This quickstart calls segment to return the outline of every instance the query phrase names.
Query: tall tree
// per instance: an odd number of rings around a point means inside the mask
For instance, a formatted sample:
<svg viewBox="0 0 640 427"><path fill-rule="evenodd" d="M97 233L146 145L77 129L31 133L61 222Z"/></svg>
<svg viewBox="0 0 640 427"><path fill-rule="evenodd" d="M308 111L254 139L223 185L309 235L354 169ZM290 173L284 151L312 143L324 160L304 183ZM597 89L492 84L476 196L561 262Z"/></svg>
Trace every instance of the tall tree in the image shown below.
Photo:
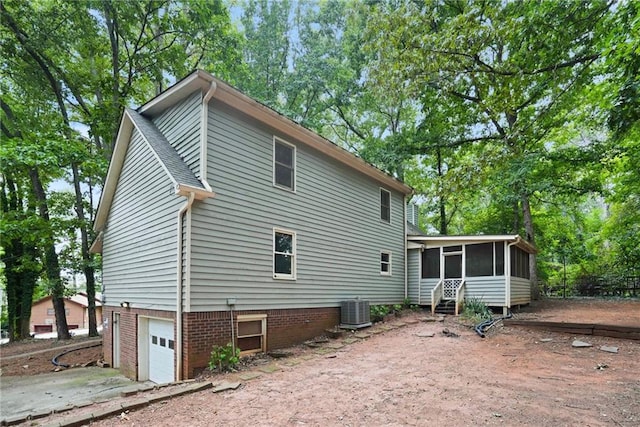
<svg viewBox="0 0 640 427"><path fill-rule="evenodd" d="M35 78L47 85L42 87L47 107L58 114L62 125L54 130L58 138L66 141L67 150L61 150L58 160L73 190L80 262L76 263L84 274L89 302L89 317L90 335L97 335L95 316L95 261L88 246L93 238L90 228L93 217L94 189L100 186L106 171L106 161L110 156L119 123L119 117L125 105L142 102L164 89L171 78L184 75L201 64L211 66L213 72L227 78L234 75L239 62L237 52L238 36L231 27L228 10L220 0L210 2L159 0L149 0L141 2L95 1L67 2L55 0L30 2L6 1L1 4L4 68L10 71L6 75L9 89ZM43 219L49 216L46 185L37 185L37 174L31 174ZM77 128L87 129L89 139L79 137ZM55 267L53 262L48 264L52 283Z"/></svg>
<svg viewBox="0 0 640 427"><path fill-rule="evenodd" d="M411 2L402 2L397 8L379 7L372 26L380 35L371 46L379 54L374 73L377 81L408 80L418 90L426 86L437 91L439 101L447 106L451 127L458 136L451 144L499 145L500 149L493 152L502 164L512 165L504 179L511 183L510 193L516 198L518 209L514 214L522 218L524 234L531 243L535 243L535 231L530 198L538 190L531 174L530 160L534 162L548 147L550 131L563 126L567 115L576 101L574 96L580 88L592 81L594 64L602 56L596 42L611 4L603 1L585 2L559 1L527 2L451 2L429 1L423 7ZM537 294L537 269L533 254L530 263L533 292Z"/></svg>

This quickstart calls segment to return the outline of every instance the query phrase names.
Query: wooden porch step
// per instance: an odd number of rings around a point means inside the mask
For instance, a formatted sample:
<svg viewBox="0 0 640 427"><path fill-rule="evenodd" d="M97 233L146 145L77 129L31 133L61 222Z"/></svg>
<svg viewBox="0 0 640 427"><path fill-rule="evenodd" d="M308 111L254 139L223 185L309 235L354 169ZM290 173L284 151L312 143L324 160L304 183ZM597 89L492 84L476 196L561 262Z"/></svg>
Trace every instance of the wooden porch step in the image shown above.
<svg viewBox="0 0 640 427"><path fill-rule="evenodd" d="M442 301L437 305L435 309L435 313L444 314L455 315L455 301L450 300L452 301Z"/></svg>

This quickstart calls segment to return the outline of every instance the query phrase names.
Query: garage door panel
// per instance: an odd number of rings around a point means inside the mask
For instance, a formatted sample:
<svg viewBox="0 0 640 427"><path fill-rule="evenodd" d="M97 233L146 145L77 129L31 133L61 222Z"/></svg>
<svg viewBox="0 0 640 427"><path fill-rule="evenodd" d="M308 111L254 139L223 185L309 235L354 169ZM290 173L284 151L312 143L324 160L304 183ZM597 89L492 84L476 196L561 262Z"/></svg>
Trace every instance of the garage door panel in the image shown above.
<svg viewBox="0 0 640 427"><path fill-rule="evenodd" d="M149 379L154 382L159 383L164 383L173 382L175 378L174 371L175 347L173 322L169 321L154 319L149 319Z"/></svg>

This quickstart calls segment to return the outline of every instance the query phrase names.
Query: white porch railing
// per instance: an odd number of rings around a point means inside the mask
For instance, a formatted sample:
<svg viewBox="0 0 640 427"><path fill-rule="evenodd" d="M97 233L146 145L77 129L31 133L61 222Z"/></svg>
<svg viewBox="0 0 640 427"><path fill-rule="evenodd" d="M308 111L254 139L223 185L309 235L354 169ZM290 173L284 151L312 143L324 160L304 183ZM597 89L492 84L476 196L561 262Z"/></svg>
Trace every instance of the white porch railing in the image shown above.
<svg viewBox="0 0 640 427"><path fill-rule="evenodd" d="M435 309L436 307L444 297L443 286L443 280L440 280L437 284L431 291L431 307L432 315L435 315Z"/></svg>
<svg viewBox="0 0 640 427"><path fill-rule="evenodd" d="M455 316L459 315L464 303L465 283L465 279L445 279L439 281L437 285L431 290L432 311L432 315L434 315L436 306L443 300L451 301L455 301Z"/></svg>
<svg viewBox="0 0 640 427"><path fill-rule="evenodd" d="M461 309L463 308L464 300L465 287L465 283L464 279L462 279L456 288L455 293L455 315L458 316Z"/></svg>

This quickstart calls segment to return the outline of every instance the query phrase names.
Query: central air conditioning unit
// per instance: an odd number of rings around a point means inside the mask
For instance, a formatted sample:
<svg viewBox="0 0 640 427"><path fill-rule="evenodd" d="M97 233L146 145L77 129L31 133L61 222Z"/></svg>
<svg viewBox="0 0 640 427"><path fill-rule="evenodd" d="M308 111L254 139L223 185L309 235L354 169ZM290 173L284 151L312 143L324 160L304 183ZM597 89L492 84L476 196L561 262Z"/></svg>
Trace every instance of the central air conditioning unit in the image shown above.
<svg viewBox="0 0 640 427"><path fill-rule="evenodd" d="M356 299L341 302L341 322L340 327L346 329L357 329L371 326L369 301Z"/></svg>

